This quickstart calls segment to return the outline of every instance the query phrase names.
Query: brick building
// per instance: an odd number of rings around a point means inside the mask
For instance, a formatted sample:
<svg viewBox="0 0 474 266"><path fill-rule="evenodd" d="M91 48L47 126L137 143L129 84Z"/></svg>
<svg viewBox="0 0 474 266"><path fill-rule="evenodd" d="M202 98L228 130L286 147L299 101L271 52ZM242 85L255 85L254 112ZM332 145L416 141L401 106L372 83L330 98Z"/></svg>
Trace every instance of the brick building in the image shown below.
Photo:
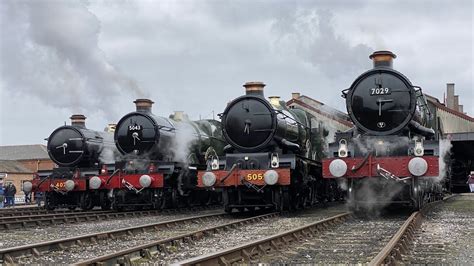
<svg viewBox="0 0 474 266"><path fill-rule="evenodd" d="M55 167L55 163L50 159L45 145L36 144L38 145L22 145L0 146L0 183L7 184L12 183L17 187L16 202L23 202L24 196L22 189L23 181L32 179L35 173L39 170L51 170Z"/></svg>

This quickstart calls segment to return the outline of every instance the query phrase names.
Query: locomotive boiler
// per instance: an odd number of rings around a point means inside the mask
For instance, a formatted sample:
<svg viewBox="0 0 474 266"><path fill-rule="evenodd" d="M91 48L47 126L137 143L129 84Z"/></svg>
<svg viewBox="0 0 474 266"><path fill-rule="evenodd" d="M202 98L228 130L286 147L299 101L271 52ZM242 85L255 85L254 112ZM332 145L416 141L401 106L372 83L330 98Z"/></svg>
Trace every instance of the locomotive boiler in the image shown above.
<svg viewBox="0 0 474 266"><path fill-rule="evenodd" d="M153 102L148 99L138 99L134 102L137 110L126 115L118 122L114 136L116 145L123 158L115 164L119 171L106 180L113 189L112 198L112 204L115 209L121 209L136 206L150 208L179 207L181 203L189 204L199 202L208 201L211 194L207 191L197 191L197 170L205 166L207 155L216 158L221 155L224 144L219 122L214 120L205 120L191 121L181 112L177 112L168 118L154 115L151 111Z"/></svg>
<svg viewBox="0 0 474 266"><path fill-rule="evenodd" d="M413 86L409 79L392 67L396 55L389 51L376 51L370 57L374 63L374 67L359 76L352 84L349 89L343 91L343 96L346 101L347 112L355 126L347 132L336 133L335 142L329 145L329 158L323 160L323 177L328 178L336 178L347 180L351 204L356 209L377 205L386 205L394 202L413 206L419 208L426 202L438 198L441 194L441 183L433 181L438 179L439 173L439 144L436 133L430 126L432 118L425 98L420 87Z"/></svg>
<svg viewBox="0 0 474 266"><path fill-rule="evenodd" d="M235 99L229 103L221 116L223 134L229 145L225 147L226 156L220 160L208 163L209 168L199 173L199 182L202 187L222 190L224 206L226 211L262 208L269 208L281 211L294 209L317 201L316 192L321 175L321 164L313 157L312 140L321 136L311 126L313 116L303 110L287 108L284 101L280 101L278 97L271 97L270 102L264 98L263 91L265 84L258 82L249 82L244 84L246 94Z"/></svg>
<svg viewBox="0 0 474 266"><path fill-rule="evenodd" d="M102 165L113 163L114 157L117 153L113 140L113 135L109 132L101 132L88 129L85 125L86 116L82 115L71 115L71 126L62 126L53 131L48 138L47 148L49 156L58 166L51 171L40 171L32 183L25 181L24 188L25 192L30 191L45 193L45 206L49 209L60 207L90 209L94 206L101 206L106 210L108 206L106 194L106 190L95 185L96 184Z"/></svg>

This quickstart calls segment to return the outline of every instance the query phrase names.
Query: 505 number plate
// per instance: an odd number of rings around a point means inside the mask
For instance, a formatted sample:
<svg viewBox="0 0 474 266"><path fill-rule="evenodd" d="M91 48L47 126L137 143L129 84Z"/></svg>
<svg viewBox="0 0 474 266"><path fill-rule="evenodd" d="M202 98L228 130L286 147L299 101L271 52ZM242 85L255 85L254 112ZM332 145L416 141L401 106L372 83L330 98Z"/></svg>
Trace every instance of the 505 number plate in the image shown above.
<svg viewBox="0 0 474 266"><path fill-rule="evenodd" d="M245 176L245 177L247 181L250 181L263 180L263 173L250 173Z"/></svg>

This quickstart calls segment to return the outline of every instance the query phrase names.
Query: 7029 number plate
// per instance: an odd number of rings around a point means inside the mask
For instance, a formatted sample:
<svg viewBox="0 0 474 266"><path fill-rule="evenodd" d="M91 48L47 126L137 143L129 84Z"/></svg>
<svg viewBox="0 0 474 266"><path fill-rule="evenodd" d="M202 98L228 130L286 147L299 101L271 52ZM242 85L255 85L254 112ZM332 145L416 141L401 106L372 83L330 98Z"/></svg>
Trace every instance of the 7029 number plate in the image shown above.
<svg viewBox="0 0 474 266"><path fill-rule="evenodd" d="M391 89L389 88L372 88L370 89L370 93L371 97L373 95L387 95L391 94Z"/></svg>

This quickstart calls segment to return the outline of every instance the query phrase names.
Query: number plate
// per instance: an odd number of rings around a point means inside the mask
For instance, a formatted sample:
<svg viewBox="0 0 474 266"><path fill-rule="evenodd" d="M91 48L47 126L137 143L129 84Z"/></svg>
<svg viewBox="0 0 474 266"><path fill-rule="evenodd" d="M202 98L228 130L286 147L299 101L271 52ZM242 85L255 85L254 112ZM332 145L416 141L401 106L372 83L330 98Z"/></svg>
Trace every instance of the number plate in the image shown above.
<svg viewBox="0 0 474 266"><path fill-rule="evenodd" d="M131 131L137 131L142 130L142 126L140 125L129 125L128 130Z"/></svg>
<svg viewBox="0 0 474 266"><path fill-rule="evenodd" d="M371 97L373 95L387 95L391 94L391 89L389 88L372 88L370 89L370 93Z"/></svg>
<svg viewBox="0 0 474 266"><path fill-rule="evenodd" d="M250 181L263 180L263 173L250 173L245 176L245 177L247 181Z"/></svg>
<svg viewBox="0 0 474 266"><path fill-rule="evenodd" d="M57 188L64 188L65 187L65 183L63 182L57 182L53 185Z"/></svg>

